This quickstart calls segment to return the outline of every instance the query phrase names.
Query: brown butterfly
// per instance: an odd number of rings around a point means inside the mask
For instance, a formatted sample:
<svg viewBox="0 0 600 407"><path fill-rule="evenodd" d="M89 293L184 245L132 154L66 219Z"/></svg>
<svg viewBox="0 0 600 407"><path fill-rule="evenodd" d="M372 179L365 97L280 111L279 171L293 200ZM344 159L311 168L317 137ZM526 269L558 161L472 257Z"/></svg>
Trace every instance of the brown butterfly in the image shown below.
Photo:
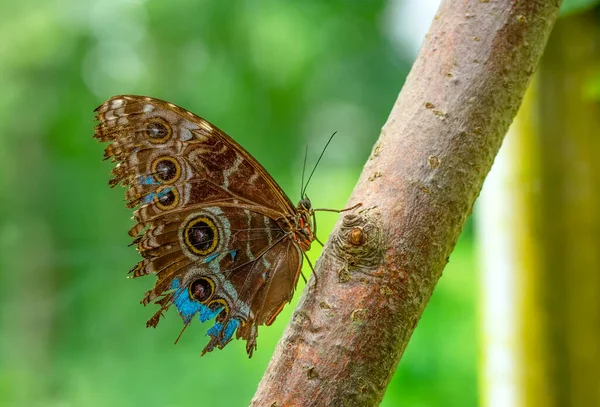
<svg viewBox="0 0 600 407"><path fill-rule="evenodd" d="M235 336L247 341L246 350L250 358L255 350L258 325L271 325L286 303L291 301L302 266L303 254L315 239L313 232L314 209L306 196L295 206L264 168L236 142L222 131L204 119L171 103L148 97L127 95L113 97L96 109L95 139L110 143L105 150L105 158L117 162L110 185L120 184L127 187L126 198L128 208L139 207L134 213L135 225L129 232L143 258L131 271L133 278L154 273L158 278L153 289L147 292L141 303L155 302L161 307L146 325L156 327L164 311L174 304L187 327L197 314L202 322L215 318L215 324L207 332L211 337L202 354L217 347L221 349Z"/></svg>

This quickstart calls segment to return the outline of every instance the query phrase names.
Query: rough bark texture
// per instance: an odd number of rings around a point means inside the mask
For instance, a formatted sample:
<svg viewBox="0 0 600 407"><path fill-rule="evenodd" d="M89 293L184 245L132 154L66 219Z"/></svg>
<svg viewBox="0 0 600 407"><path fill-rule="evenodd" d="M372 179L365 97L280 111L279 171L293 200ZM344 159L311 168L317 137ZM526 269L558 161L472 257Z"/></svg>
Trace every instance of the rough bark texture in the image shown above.
<svg viewBox="0 0 600 407"><path fill-rule="evenodd" d="M252 402L253 406L371 406L380 402L403 352L453 248L511 121L516 112L558 14L560 0L447 0L442 3L411 72L354 190L349 205L361 202L363 207L341 217L316 267L317 278L312 277L265 373Z"/></svg>

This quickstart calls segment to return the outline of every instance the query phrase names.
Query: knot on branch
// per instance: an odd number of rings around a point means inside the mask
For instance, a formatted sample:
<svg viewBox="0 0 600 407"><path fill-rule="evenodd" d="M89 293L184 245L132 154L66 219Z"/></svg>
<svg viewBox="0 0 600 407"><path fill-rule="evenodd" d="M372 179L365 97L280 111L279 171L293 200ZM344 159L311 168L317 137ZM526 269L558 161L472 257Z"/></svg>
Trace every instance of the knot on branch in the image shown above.
<svg viewBox="0 0 600 407"><path fill-rule="evenodd" d="M342 224L339 232L334 235L331 241L333 250L333 255L343 262L344 266L339 273L339 282L347 282L350 278L350 272L355 270L366 272L376 268L380 264L382 256L381 231L380 223L377 217L364 213L358 214L352 213L344 216L342 220Z"/></svg>

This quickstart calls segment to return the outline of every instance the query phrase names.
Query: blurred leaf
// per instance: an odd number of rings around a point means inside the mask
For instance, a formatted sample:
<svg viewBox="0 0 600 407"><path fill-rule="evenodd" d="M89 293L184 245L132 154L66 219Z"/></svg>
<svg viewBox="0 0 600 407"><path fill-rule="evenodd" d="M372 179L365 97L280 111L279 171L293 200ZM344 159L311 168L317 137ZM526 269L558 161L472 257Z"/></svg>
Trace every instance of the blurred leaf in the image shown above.
<svg viewBox="0 0 600 407"><path fill-rule="evenodd" d="M564 0L561 7L560 13L561 17L564 17L570 15L588 10L597 5L600 4L600 0Z"/></svg>
<svg viewBox="0 0 600 407"><path fill-rule="evenodd" d="M593 74L589 77L584 86L584 94L587 99L595 100L600 102L600 69Z"/></svg>

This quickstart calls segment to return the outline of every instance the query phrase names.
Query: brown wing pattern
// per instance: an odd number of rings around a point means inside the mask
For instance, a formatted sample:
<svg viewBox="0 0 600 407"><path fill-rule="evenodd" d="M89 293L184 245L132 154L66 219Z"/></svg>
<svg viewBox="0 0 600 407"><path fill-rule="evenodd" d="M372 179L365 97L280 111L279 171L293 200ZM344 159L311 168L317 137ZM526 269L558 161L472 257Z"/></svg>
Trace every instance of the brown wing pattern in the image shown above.
<svg viewBox="0 0 600 407"><path fill-rule="evenodd" d="M229 136L207 121L175 105L153 98L137 96L115 96L96 109L99 123L96 127L95 138L112 143L105 149L105 158L111 158L119 163L113 171L112 185L121 184L129 187L127 194L129 206L147 203L164 185L179 188L185 185L193 192L200 193L199 200L220 200L225 199L253 205L282 214L290 214L295 211L295 207L263 167ZM192 204L195 202L180 202L179 205Z"/></svg>
<svg viewBox="0 0 600 407"><path fill-rule="evenodd" d="M117 162L110 185L127 185L127 206L139 208L134 212L135 226L129 231L143 258L132 270L133 277L155 273L158 279L153 289L148 292L142 302L160 304L160 309L148 322L148 326L156 326L163 312L173 303L187 326L196 315L203 321L215 318L215 325L207 331L212 338L204 351L225 347L237 330L237 336L247 341L247 351L250 356L255 348L258 325L271 323L284 305L291 300L302 262L302 250L292 239L287 220L294 216L295 208L269 174L240 146L223 132L205 120L167 102L140 96L116 96L97 108L95 139L110 142L105 151L105 157Z"/></svg>

